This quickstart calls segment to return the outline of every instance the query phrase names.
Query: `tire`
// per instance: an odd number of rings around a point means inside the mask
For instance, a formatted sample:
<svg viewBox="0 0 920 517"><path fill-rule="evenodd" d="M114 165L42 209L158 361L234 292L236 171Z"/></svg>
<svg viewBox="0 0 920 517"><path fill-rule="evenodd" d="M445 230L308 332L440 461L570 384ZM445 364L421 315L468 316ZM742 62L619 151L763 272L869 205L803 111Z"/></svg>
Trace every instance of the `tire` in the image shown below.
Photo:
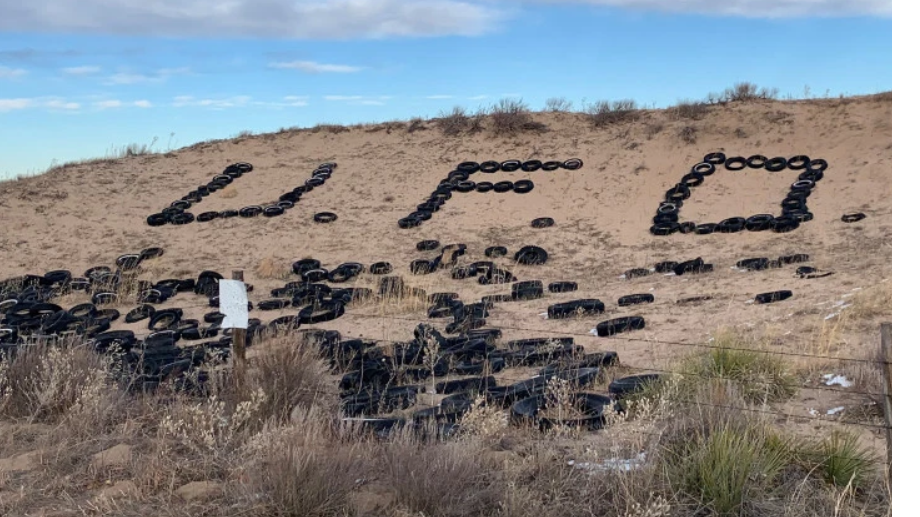
<svg viewBox="0 0 920 517"><path fill-rule="evenodd" d="M457 184L455 190L462 193L466 193L471 192L476 189L477 183L472 181L466 180Z"/></svg>
<svg viewBox="0 0 920 517"><path fill-rule="evenodd" d="M578 290L578 286L577 282L571 281L562 281L558 282L549 283L548 288L549 292L554 293L560 293L573 292Z"/></svg>
<svg viewBox="0 0 920 517"><path fill-rule="evenodd" d="M817 159L813 160L809 160L806 170L810 172L822 172L826 170L828 166L828 162L823 159Z"/></svg>
<svg viewBox="0 0 920 517"><path fill-rule="evenodd" d="M321 224L333 222L337 220L337 215L331 212L321 212L314 215L314 221Z"/></svg>
<svg viewBox="0 0 920 517"><path fill-rule="evenodd" d="M709 176L715 172L715 165L704 161L697 164L692 167L691 172L703 176Z"/></svg>
<svg viewBox="0 0 920 517"><path fill-rule="evenodd" d="M491 258L503 257L507 255L508 251L506 247L502 246L493 246L485 249L485 256Z"/></svg>
<svg viewBox="0 0 920 517"><path fill-rule="evenodd" d="M665 273L672 272L676 266L680 265L678 262L670 261L664 261L657 263L654 267L655 273Z"/></svg>
<svg viewBox="0 0 920 517"><path fill-rule="evenodd" d="M548 161L543 163L541 169L548 172L554 171L563 166L562 162L556 161Z"/></svg>
<svg viewBox="0 0 920 517"><path fill-rule="evenodd" d="M764 167L767 171L772 172L778 172L784 170L788 166L787 160L783 157L774 157L766 161Z"/></svg>
<svg viewBox="0 0 920 517"><path fill-rule="evenodd" d="M167 218L164 214L159 213L153 214L147 217L146 221L149 226L161 226L165 225L169 222Z"/></svg>
<svg viewBox="0 0 920 517"><path fill-rule="evenodd" d="M299 260L292 264L292 272L295 274L300 275L304 272L312 270L321 268L323 266L319 260L306 258Z"/></svg>
<svg viewBox="0 0 920 517"><path fill-rule="evenodd" d="M520 169L525 172L533 172L539 170L542 166L542 162L539 160L529 160L522 163Z"/></svg>
<svg viewBox="0 0 920 517"><path fill-rule="evenodd" d="M771 228L772 222L774 220L774 216L770 214L757 214L750 217L745 221L744 230L756 232L768 230Z"/></svg>
<svg viewBox="0 0 920 517"><path fill-rule="evenodd" d="M521 168L522 164L520 160L508 160L501 163L501 170L507 172L512 172L516 171Z"/></svg>
<svg viewBox="0 0 920 517"><path fill-rule="evenodd" d="M164 249L159 247L149 247L151 248L146 248L140 251L139 254L142 260L149 260L158 257L162 256L164 253Z"/></svg>
<svg viewBox="0 0 920 517"><path fill-rule="evenodd" d="M631 331L644 329L646 325L644 318L640 316L628 316L600 322L596 327L598 337L607 337Z"/></svg>
<svg viewBox="0 0 920 517"><path fill-rule="evenodd" d="M131 270L135 269L139 266L142 259L139 254L126 254L118 257L115 262L118 267L122 270Z"/></svg>
<svg viewBox="0 0 920 517"><path fill-rule="evenodd" d="M210 324L221 323L225 316L225 315L216 310L211 312L207 313L203 316L203 321Z"/></svg>
<svg viewBox="0 0 920 517"><path fill-rule="evenodd" d="M501 164L495 161L487 161L480 164L480 171L484 173L494 173L501 169Z"/></svg>
<svg viewBox="0 0 920 517"><path fill-rule="evenodd" d="M866 214L859 212L855 212L853 213L849 213L845 214L841 217L841 221L845 223L852 223L860 221L866 218Z"/></svg>
<svg viewBox="0 0 920 517"><path fill-rule="evenodd" d="M747 159L743 157L738 156L727 159L724 164L726 170L733 171L739 171L747 167Z"/></svg>
<svg viewBox="0 0 920 517"><path fill-rule="evenodd" d="M815 182L811 180L798 180L791 185L791 191L809 191L815 188Z"/></svg>
<svg viewBox="0 0 920 517"><path fill-rule="evenodd" d="M102 291L104 292L99 292L93 295L91 300L94 305L103 305L116 303L118 300L118 295L114 292L106 291Z"/></svg>
<svg viewBox="0 0 920 517"><path fill-rule="evenodd" d="M519 180L513 183L513 192L520 194L524 194L532 191L534 187L534 183L530 180L522 179L524 180Z"/></svg>
<svg viewBox="0 0 920 517"><path fill-rule="evenodd" d="M528 265L540 265L545 264L548 259L548 253L542 248L535 246L525 246L514 255L514 261L521 264Z"/></svg>
<svg viewBox="0 0 920 517"><path fill-rule="evenodd" d="M279 299L270 299L268 300L264 300L257 303L256 306L259 310L267 311L274 310L280 310L291 305L291 300Z"/></svg>
<svg viewBox="0 0 920 517"><path fill-rule="evenodd" d="M391 273L393 269L391 264L388 262L376 262L369 267L369 273L376 275L383 275Z"/></svg>
<svg viewBox="0 0 920 517"><path fill-rule="evenodd" d="M492 375L487 377L480 377L441 382L435 385L435 393L442 394L468 393L470 392L481 393L490 388L496 386L495 378Z"/></svg>
<svg viewBox="0 0 920 517"><path fill-rule="evenodd" d="M95 317L98 311L95 305L96 304L86 303L77 305L68 310L69 314L77 318L83 319Z"/></svg>
<svg viewBox="0 0 920 517"><path fill-rule="evenodd" d="M628 280L634 278L649 276L652 273L646 268L634 268L628 270L624 272L623 276Z"/></svg>
<svg viewBox="0 0 920 517"><path fill-rule="evenodd" d="M455 184L469 180L470 174L464 171L454 170L447 175L446 181Z"/></svg>
<svg viewBox="0 0 920 517"><path fill-rule="evenodd" d="M817 182L823 179L824 175L823 171L805 171L800 174L798 178L800 180L810 180L814 182Z"/></svg>
<svg viewBox="0 0 920 517"><path fill-rule="evenodd" d="M792 157L787 160L787 167L792 170L800 170L806 168L810 162L810 158L805 155L797 155Z"/></svg>
<svg viewBox="0 0 920 517"><path fill-rule="evenodd" d="M157 311L150 316L147 328L152 331L160 331L174 328L181 320L182 315L181 311L171 310L165 310L163 311Z"/></svg>
<svg viewBox="0 0 920 517"><path fill-rule="evenodd" d="M231 210L226 210L219 213L220 218L231 218L239 216L239 211L234 209L229 209Z"/></svg>
<svg viewBox="0 0 920 517"><path fill-rule="evenodd" d="M654 302L654 295L647 293L642 293L638 294L627 295L619 298L617 302L618 306L624 307L634 305Z"/></svg>
<svg viewBox="0 0 920 517"><path fill-rule="evenodd" d="M156 312L153 306L144 304L133 309L126 314L124 322L129 323L134 323L148 319Z"/></svg>
<svg viewBox="0 0 920 517"><path fill-rule="evenodd" d="M680 226L678 223L671 221L673 222L663 222L654 224L650 229L650 233L657 236L665 236L670 235L680 230Z"/></svg>
<svg viewBox="0 0 920 517"><path fill-rule="evenodd" d="M661 378L660 374L653 373L623 377L615 380L608 386L608 392L616 399L622 398L629 395L645 390L652 384L656 382Z"/></svg>
<svg viewBox="0 0 920 517"><path fill-rule="evenodd" d="M753 155L748 157L746 161L746 165L747 167L756 169L763 168L768 160L767 156L759 155Z"/></svg>
<svg viewBox="0 0 920 517"><path fill-rule="evenodd" d="M782 264L790 264L807 262L810 260L810 256L807 254L792 254L794 255L780 256L777 260Z"/></svg>
<svg viewBox="0 0 920 517"><path fill-rule="evenodd" d="M772 303L785 300L792 297L793 293L789 290L781 290L777 291L757 294L755 297L755 302L759 304L763 304Z"/></svg>
<svg viewBox="0 0 920 517"><path fill-rule="evenodd" d="M763 270L768 269L770 262L769 258L762 257L758 257L760 258L744 259L740 260L736 263L736 267L740 269L759 270Z"/></svg>
<svg viewBox="0 0 920 517"><path fill-rule="evenodd" d="M422 223L421 219L414 217L408 217L398 220L398 227L402 229L406 229L413 228L420 226Z"/></svg>
<svg viewBox="0 0 920 517"><path fill-rule="evenodd" d="M562 167L567 170L577 170L583 167L583 161L577 158L573 158L563 162Z"/></svg>
<svg viewBox="0 0 920 517"><path fill-rule="evenodd" d="M421 240L416 245L416 250L421 251L431 251L436 249L441 246L439 240Z"/></svg>
<svg viewBox="0 0 920 517"><path fill-rule="evenodd" d="M544 410L549 402L549 395L541 393L514 402L511 407L509 421L513 424L536 427L542 431L554 428L565 428L582 429L590 431L602 429L607 425L606 408L614 402L609 397L591 393L575 393L570 407L578 413L577 417L568 416L560 418Z"/></svg>
<svg viewBox="0 0 920 517"><path fill-rule="evenodd" d="M295 206L295 202L294 201L286 200L279 200L281 201L277 202L275 206L282 209L282 213L284 212L283 211L294 207ZM279 215L281 214L276 214Z"/></svg>
<svg viewBox="0 0 920 517"><path fill-rule="evenodd" d="M285 209L280 206L276 205L270 205L272 206L265 207L262 214L266 217L274 217L282 215Z"/></svg>
<svg viewBox="0 0 920 517"><path fill-rule="evenodd" d="M689 187L697 187L704 182L704 176L696 172L691 172L682 177L680 183L685 185Z"/></svg>
<svg viewBox="0 0 920 517"><path fill-rule="evenodd" d="M667 191L665 192L665 202L678 203L690 198L691 194L689 186L683 183L679 183Z"/></svg>
<svg viewBox="0 0 920 517"><path fill-rule="evenodd" d="M772 231L778 233L788 233L798 228L800 223L796 219L785 216L774 218L771 228Z"/></svg>
<svg viewBox="0 0 920 517"><path fill-rule="evenodd" d="M733 217L724 220L718 224L718 231L721 233L736 233L744 230L746 220L741 217Z"/></svg>
<svg viewBox="0 0 920 517"><path fill-rule="evenodd" d="M657 214L674 214L678 213L680 207L676 203L668 202L662 202L657 210Z"/></svg>
<svg viewBox="0 0 920 517"><path fill-rule="evenodd" d="M310 324L321 323L331 321L340 317L345 314L345 305L340 301L333 301L331 302L324 302L316 306L311 306L305 307L299 312L298 316L301 324Z"/></svg>
<svg viewBox="0 0 920 517"><path fill-rule="evenodd" d="M541 218L534 219L531 223L531 227L539 229L548 228L554 226L555 222L553 218L545 217Z"/></svg>
<svg viewBox="0 0 920 517"><path fill-rule="evenodd" d="M532 281L518 282L512 285L511 296L511 301L521 301L542 298L544 295L544 291L542 281L536 280L538 281Z"/></svg>
<svg viewBox="0 0 920 517"><path fill-rule="evenodd" d="M457 165L457 170L463 171L469 174L475 173L479 171L481 166L478 162L466 161L468 162L463 162Z"/></svg>
<svg viewBox="0 0 920 517"><path fill-rule="evenodd" d="M493 191L497 193L502 193L510 191L514 189L514 184L510 181L502 181L495 183L493 187Z"/></svg>
<svg viewBox="0 0 920 517"><path fill-rule="evenodd" d="M315 283L324 281L328 281L329 277L329 271L324 268L319 268L313 270L307 271L301 274L302 280L311 283Z"/></svg>
<svg viewBox="0 0 920 517"><path fill-rule="evenodd" d="M423 259L418 259L411 262L409 268L410 272L414 275L426 275L435 272L437 269L437 265L434 265L431 260Z"/></svg>
<svg viewBox="0 0 920 517"><path fill-rule="evenodd" d="M700 235L708 235L716 232L718 225L714 223L704 223L702 224L697 224L695 231L695 234Z"/></svg>
<svg viewBox="0 0 920 517"><path fill-rule="evenodd" d="M679 224L679 232L682 234L689 234L694 233L697 225L693 222L683 222Z"/></svg>
<svg viewBox="0 0 920 517"><path fill-rule="evenodd" d="M726 159L726 155L721 152L714 152L706 154L703 161L714 165L719 165L725 163Z"/></svg>
<svg viewBox="0 0 920 517"><path fill-rule="evenodd" d="M687 273L695 273L700 272L704 269L705 264L702 258L697 258L692 260L691 260L680 263L674 268L674 272L677 276L681 276Z"/></svg>
<svg viewBox="0 0 920 517"><path fill-rule="evenodd" d="M485 182L480 182L476 184L476 191L483 193L492 191L495 185L491 182L483 181Z"/></svg>

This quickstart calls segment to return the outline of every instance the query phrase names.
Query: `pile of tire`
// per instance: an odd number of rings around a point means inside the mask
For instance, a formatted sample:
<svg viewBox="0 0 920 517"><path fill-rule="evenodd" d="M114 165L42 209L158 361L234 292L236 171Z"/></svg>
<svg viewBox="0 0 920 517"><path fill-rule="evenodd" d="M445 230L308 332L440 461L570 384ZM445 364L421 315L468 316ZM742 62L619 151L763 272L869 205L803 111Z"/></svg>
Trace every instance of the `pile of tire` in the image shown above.
<svg viewBox="0 0 920 517"><path fill-rule="evenodd" d="M522 171L526 172L545 171L554 171L558 169L577 170L583 166L582 160L575 158L564 161L508 160L500 163L496 161L475 162L471 161L462 162L442 180L430 196L417 206L415 211L398 220L398 226L403 229L415 228L431 218L456 193L487 192L526 194L533 190L534 184L531 180L523 179L512 182L507 180L496 182L484 181L476 182L469 178L476 173L492 174L500 171L509 172Z"/></svg>
<svg viewBox="0 0 920 517"><path fill-rule="evenodd" d="M148 216L146 221L149 226L182 225L196 221L203 222L236 217L249 218L261 215L265 217L275 217L283 214L298 203L303 195L324 184L332 175L337 166L334 162L323 163L314 170L311 177L301 185L281 195L277 201L259 205L251 205L238 209L202 212L196 216L189 211L193 205L200 202L212 193L227 187L236 179L253 170L253 166L245 161L228 165L221 174L214 176L211 181L193 190L158 213ZM327 213L316 215L317 222L329 222Z"/></svg>
<svg viewBox="0 0 920 517"><path fill-rule="evenodd" d="M708 154L698 163L673 187L667 191L655 214L650 232L654 235L663 236L679 233L702 235L716 233L735 233L746 230L756 232L768 230L779 233L785 233L797 229L801 223L813 220L813 214L809 211L806 201L824 175L828 162L823 159L812 159L804 155L799 155L788 158L780 157L768 158L762 155L726 157L724 153L714 152ZM728 171L739 171L746 168L764 169L770 172L777 172L787 169L801 172L795 182L791 184L790 191L781 203L781 215L757 214L747 217L732 217L717 223L680 222L679 211L685 201L691 197L692 190L703 184L705 178L713 174L720 165Z"/></svg>

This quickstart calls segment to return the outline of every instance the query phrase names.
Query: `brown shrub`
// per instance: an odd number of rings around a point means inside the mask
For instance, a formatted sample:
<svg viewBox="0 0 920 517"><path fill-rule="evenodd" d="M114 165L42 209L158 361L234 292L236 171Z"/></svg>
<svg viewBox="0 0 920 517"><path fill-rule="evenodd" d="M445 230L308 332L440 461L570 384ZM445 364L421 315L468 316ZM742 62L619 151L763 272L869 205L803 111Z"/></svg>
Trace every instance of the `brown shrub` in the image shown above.
<svg viewBox="0 0 920 517"><path fill-rule="evenodd" d="M533 120L531 113L527 106L522 100L503 99L491 107L489 116L492 122L492 127L494 132L499 135L513 135L521 132L530 131L544 131L548 128L546 125Z"/></svg>
<svg viewBox="0 0 920 517"><path fill-rule="evenodd" d="M259 263L255 271L256 277L260 279L267 279L282 280L287 278L292 272L290 264L276 257L264 257Z"/></svg>
<svg viewBox="0 0 920 517"><path fill-rule="evenodd" d="M600 100L589 106L587 112L594 125L599 127L613 124L617 124L636 120L638 116L637 106L634 100L629 99L613 101Z"/></svg>
<svg viewBox="0 0 920 517"><path fill-rule="evenodd" d="M682 120L687 119L697 121L701 120L709 113L710 106L703 102L686 100L681 100L675 106L668 108L667 112L672 119L677 120Z"/></svg>
<svg viewBox="0 0 920 517"><path fill-rule="evenodd" d="M468 131L471 126L471 119L463 107L455 106L450 113L441 113L439 118L435 120L437 126L445 136L456 136Z"/></svg>

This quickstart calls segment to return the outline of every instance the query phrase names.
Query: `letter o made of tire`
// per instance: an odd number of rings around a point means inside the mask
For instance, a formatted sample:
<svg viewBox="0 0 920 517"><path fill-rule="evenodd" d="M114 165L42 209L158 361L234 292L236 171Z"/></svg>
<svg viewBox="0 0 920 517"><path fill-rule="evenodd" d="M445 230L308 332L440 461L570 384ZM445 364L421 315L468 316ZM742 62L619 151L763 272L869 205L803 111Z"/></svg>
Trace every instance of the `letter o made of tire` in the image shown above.
<svg viewBox="0 0 920 517"><path fill-rule="evenodd" d="M576 170L580 169L583 165L583 161L577 158L573 158L563 162L562 167L567 170Z"/></svg>
<svg viewBox="0 0 920 517"><path fill-rule="evenodd" d="M484 173L494 173L501 169L501 164L495 161L487 161L480 164L480 171Z"/></svg>
<svg viewBox="0 0 920 517"><path fill-rule="evenodd" d="M747 167L756 169L763 168L768 160L767 156L759 155L753 155L747 158L746 163Z"/></svg>
<svg viewBox="0 0 920 517"><path fill-rule="evenodd" d="M744 230L746 220L742 217L733 217L724 220L718 224L718 231L721 233L735 233Z"/></svg>
<svg viewBox="0 0 920 517"><path fill-rule="evenodd" d="M774 157L766 161L764 167L767 171L772 172L778 172L784 170L787 166L787 160L783 157Z"/></svg>
<svg viewBox="0 0 920 517"><path fill-rule="evenodd" d="M805 155L797 155L792 157L787 160L787 167L792 170L800 170L806 168L810 161L809 157Z"/></svg>
<svg viewBox="0 0 920 517"><path fill-rule="evenodd" d="M508 172L512 172L516 171L520 169L522 164L520 160L508 160L501 163L501 170Z"/></svg>
<svg viewBox="0 0 920 517"><path fill-rule="evenodd" d="M495 183L493 187L493 191L497 193L502 193L507 192L513 190L514 186L513 182L507 181L501 181L496 183Z"/></svg>

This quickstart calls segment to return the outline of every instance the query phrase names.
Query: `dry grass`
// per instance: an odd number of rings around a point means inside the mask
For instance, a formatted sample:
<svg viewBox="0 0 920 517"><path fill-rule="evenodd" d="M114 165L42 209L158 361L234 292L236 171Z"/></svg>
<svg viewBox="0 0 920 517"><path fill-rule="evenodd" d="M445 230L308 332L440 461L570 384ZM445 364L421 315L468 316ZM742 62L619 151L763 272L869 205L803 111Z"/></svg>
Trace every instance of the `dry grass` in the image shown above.
<svg viewBox="0 0 920 517"><path fill-rule="evenodd" d="M262 279L285 280L292 275L291 264L276 257L266 257L260 260L255 270L255 274L257 278Z"/></svg>
<svg viewBox="0 0 920 517"><path fill-rule="evenodd" d="M236 188L231 186L220 190L217 196L222 199L232 199L240 195Z"/></svg>
<svg viewBox="0 0 920 517"><path fill-rule="evenodd" d="M441 131L444 136L457 136L461 134L470 132L473 126L473 121L471 116L467 114L463 107L457 106L447 113L441 113L439 117L435 120L437 126Z"/></svg>
<svg viewBox="0 0 920 517"><path fill-rule="evenodd" d="M630 99L613 101L601 100L589 105L586 111L595 126L600 127L634 121L639 118L639 112L635 101Z"/></svg>
<svg viewBox="0 0 920 517"><path fill-rule="evenodd" d="M675 105L665 111L672 120L686 120L699 121L705 118L712 108L704 102L685 100L681 100Z"/></svg>
<svg viewBox="0 0 920 517"><path fill-rule="evenodd" d="M535 131L540 132L545 131L549 128L544 124L534 121L531 113L527 105L521 100L503 99L491 107L489 116L492 123L492 128L495 133L499 135L512 135L527 131Z"/></svg>
<svg viewBox="0 0 920 517"><path fill-rule="evenodd" d="M573 105L571 101L561 97L553 97L547 99L545 105L545 111L554 113L571 112Z"/></svg>

